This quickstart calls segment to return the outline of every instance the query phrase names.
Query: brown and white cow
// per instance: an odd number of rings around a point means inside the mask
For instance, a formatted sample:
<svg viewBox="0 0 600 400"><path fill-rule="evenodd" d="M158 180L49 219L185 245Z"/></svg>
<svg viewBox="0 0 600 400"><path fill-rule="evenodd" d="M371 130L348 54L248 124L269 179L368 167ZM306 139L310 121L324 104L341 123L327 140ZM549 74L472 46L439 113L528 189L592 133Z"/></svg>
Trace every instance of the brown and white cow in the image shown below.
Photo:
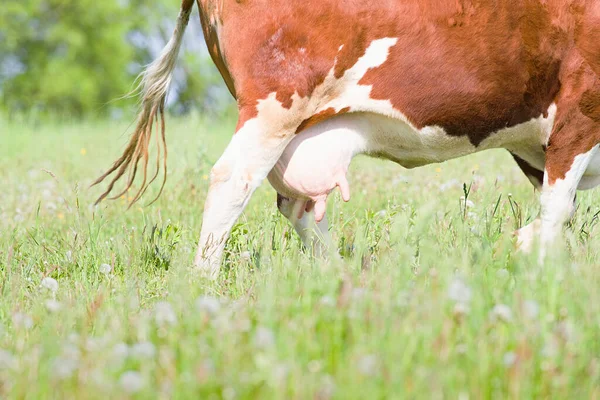
<svg viewBox="0 0 600 400"><path fill-rule="evenodd" d="M225 241L253 192L267 176L278 193L278 205L308 245L321 252L329 243L327 223L324 215L326 194L339 185L346 201L350 195L344 174L353 156L360 153L389 159L409 168L442 161L491 148L506 148L541 193L541 218L519 232L525 247L538 232L543 246L556 239L573 212L576 189L589 189L600 183L600 0L197 0L208 50L239 107L239 119L234 137L213 169L195 265L213 276L218 272ZM160 117L160 142L164 148L163 106L180 43L195 1L184 0L173 37L158 60L149 66L142 78L143 101L137 127L124 154L99 181L115 173L102 200L125 173L129 173L127 188L131 186L141 159L145 177L136 201L147 186L146 171L153 124Z"/></svg>

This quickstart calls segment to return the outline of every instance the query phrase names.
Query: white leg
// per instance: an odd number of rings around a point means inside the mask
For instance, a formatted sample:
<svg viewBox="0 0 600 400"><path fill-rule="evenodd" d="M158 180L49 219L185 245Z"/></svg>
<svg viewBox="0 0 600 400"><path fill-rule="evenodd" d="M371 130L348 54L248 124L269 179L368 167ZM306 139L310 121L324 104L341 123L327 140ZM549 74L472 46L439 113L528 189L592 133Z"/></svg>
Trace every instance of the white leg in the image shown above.
<svg viewBox="0 0 600 400"><path fill-rule="evenodd" d="M211 171L209 192L206 199L201 233L195 261L195 266L211 278L215 278L218 273L226 241L235 222L243 211L255 189L259 186L280 156L288 143L293 138L293 134L268 135L260 126L257 120L250 120L234 135L230 143L221 157Z"/></svg>
<svg viewBox="0 0 600 400"><path fill-rule="evenodd" d="M305 247L316 257L323 257L328 255L334 248L332 240L328 230L328 223L326 215L320 222L316 223L314 208L310 212L302 211L306 204L306 200L292 199L286 198L278 194L277 201L278 208L283 215L289 220L300 237Z"/></svg>
<svg viewBox="0 0 600 400"><path fill-rule="evenodd" d="M578 186L590 162L598 150L597 146L588 152L576 156L570 168L563 179L557 179L550 185L548 181L548 173L545 174L544 183L541 196L541 225L540 229L541 251L540 258L543 259L545 255L545 251L560 235L564 224L569 221L574 211L574 200Z"/></svg>

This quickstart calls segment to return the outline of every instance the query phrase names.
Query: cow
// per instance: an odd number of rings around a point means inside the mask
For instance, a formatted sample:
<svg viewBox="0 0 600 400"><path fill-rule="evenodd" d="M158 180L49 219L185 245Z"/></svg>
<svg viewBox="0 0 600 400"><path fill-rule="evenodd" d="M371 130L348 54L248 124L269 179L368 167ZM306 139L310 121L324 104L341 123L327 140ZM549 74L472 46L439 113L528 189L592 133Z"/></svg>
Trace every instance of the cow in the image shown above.
<svg viewBox="0 0 600 400"><path fill-rule="evenodd" d="M538 219L517 232L519 244L526 249L538 237L542 251L561 237L563 225L573 216L576 190L590 189L600 184L600 1L591 0L197 0L207 50L237 104L239 116L230 144L212 168L195 266L209 276L216 277L229 233L255 190L267 176L278 193L278 209L290 220L306 246L321 254L331 247L325 211L326 195L339 186L345 201L351 196L345 175L353 155L362 154L388 159L408 168L435 163L492 148L506 148L540 194L541 211ZM141 104L138 123L123 154L96 183L112 177L101 200L111 193L116 182L127 173L126 191L131 186L140 165L144 178L134 201L138 200L163 166L163 188L166 177L165 99L184 31L195 1L183 0L174 33L159 58L147 67L141 79ZM156 175L147 180L148 150L155 125L159 152Z"/></svg>

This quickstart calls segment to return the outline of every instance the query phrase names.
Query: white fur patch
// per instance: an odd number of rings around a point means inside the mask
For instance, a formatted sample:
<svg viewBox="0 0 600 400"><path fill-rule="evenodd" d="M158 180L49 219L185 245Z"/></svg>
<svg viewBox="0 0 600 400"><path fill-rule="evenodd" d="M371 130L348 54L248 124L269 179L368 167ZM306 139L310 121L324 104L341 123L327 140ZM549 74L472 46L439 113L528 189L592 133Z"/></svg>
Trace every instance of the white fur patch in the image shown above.
<svg viewBox="0 0 600 400"><path fill-rule="evenodd" d="M542 208L541 217L541 238L543 246L553 242L560 233L564 224L570 219L574 210L574 205L573 203L576 191L584 174L598 150L598 146L596 146L587 153L580 154L575 157L571 167L563 179L557 179L551 186L548 181L548 174L545 172L544 181L544 185L541 196L541 204Z"/></svg>

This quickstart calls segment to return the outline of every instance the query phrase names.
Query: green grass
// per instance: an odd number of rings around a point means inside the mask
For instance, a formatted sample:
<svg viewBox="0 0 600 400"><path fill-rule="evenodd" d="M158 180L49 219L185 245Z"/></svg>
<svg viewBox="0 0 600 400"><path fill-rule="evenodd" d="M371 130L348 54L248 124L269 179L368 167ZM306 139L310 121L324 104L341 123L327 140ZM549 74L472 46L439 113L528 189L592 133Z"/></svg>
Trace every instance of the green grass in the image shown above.
<svg viewBox="0 0 600 400"><path fill-rule="evenodd" d="M555 248L545 266L539 266L535 257L516 253L510 232L537 215L537 195L507 154L499 150L410 171L388 162L357 158L349 175L353 200L345 204L337 193L328 201L331 231L345 261L326 263L308 258L287 221L276 212L274 191L265 183L255 195L228 242L225 266L217 282L200 281L190 269L199 233L209 170L232 134L234 119L168 118L169 179L163 196L152 207L135 206L126 212L126 198L91 206L102 189L87 186L115 160L126 142L126 123L37 124L0 124L0 286L0 398L70 398L359 399L596 398L600 393L600 229L595 216L600 209L599 191L580 193L578 214L567 234L566 245ZM465 210L463 183L471 188Z"/></svg>

